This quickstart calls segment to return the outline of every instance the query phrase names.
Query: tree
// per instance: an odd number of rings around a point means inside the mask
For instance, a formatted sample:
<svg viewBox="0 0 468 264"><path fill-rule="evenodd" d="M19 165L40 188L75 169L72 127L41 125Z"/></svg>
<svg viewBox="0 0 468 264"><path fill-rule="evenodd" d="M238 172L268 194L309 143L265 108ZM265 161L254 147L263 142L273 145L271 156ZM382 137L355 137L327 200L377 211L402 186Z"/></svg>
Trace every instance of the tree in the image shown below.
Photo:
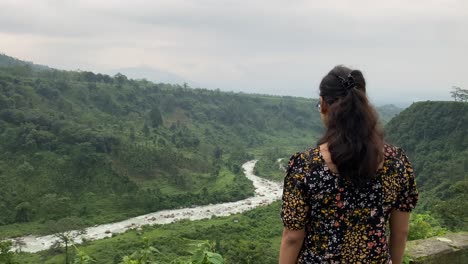
<svg viewBox="0 0 468 264"><path fill-rule="evenodd" d="M151 120L151 125L154 127L158 127L163 124L163 121L161 113L158 107L156 107L156 106L152 108L149 114L150 122Z"/></svg>
<svg viewBox="0 0 468 264"><path fill-rule="evenodd" d="M16 213L16 221L19 222L29 222L31 215L32 208L29 202L23 202L21 203L15 207Z"/></svg>
<svg viewBox="0 0 468 264"><path fill-rule="evenodd" d="M143 127L142 130L142 131L146 138L147 137L148 137L150 133L150 130L146 122L145 122Z"/></svg>
<svg viewBox="0 0 468 264"><path fill-rule="evenodd" d="M53 233L56 238L57 238L56 243L51 247L58 248L63 246L65 249L65 264L69 264L70 262L69 251L69 247L74 244L76 239L87 232L83 229L82 229L84 225L83 221L79 218L75 217L66 217L68 218L63 218L57 221L50 221L47 228L49 233Z"/></svg>
<svg viewBox="0 0 468 264"><path fill-rule="evenodd" d="M9 264L17 264L19 263L15 261L15 256L14 252L11 251L12 243L13 242L6 240L8 241L0 241L0 263Z"/></svg>
<svg viewBox="0 0 468 264"><path fill-rule="evenodd" d="M128 81L128 78L124 75L120 73L118 73L114 75L114 79L116 82L118 87L120 88L122 85L123 84Z"/></svg>
<svg viewBox="0 0 468 264"><path fill-rule="evenodd" d="M214 157L216 160L220 160L222 156L223 153L223 149L218 146L216 146L214 150Z"/></svg>
<svg viewBox="0 0 468 264"><path fill-rule="evenodd" d="M459 87L453 85L451 93L451 97L454 98L455 101L467 102L468 100L468 91L467 89L463 89Z"/></svg>
<svg viewBox="0 0 468 264"><path fill-rule="evenodd" d="M410 221L410 231L408 235L408 239L411 240L424 239L426 238L444 234L446 230L440 226L439 222L429 214L420 214L412 213Z"/></svg>
<svg viewBox="0 0 468 264"><path fill-rule="evenodd" d="M66 216L70 213L71 205L71 199L68 197L61 196L54 194L47 193L39 199L39 209L41 217L46 217L53 220L56 220Z"/></svg>

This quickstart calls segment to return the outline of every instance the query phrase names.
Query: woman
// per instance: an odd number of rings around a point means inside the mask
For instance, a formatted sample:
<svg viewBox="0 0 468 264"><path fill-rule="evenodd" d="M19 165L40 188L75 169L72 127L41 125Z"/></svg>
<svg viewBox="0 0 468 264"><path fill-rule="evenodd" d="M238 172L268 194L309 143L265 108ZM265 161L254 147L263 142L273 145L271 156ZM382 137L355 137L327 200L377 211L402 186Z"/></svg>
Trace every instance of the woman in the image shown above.
<svg viewBox="0 0 468 264"><path fill-rule="evenodd" d="M280 251L280 264L297 263L391 263L396 264L402 262L409 225L410 212L416 205L418 196L411 164L402 149L385 143L376 112L370 104L366 95L366 85L362 72L342 66L336 66L320 82L320 100L318 106L326 131L316 147L291 156L284 182L282 217L284 228ZM390 226L390 235L386 229L388 221Z"/></svg>

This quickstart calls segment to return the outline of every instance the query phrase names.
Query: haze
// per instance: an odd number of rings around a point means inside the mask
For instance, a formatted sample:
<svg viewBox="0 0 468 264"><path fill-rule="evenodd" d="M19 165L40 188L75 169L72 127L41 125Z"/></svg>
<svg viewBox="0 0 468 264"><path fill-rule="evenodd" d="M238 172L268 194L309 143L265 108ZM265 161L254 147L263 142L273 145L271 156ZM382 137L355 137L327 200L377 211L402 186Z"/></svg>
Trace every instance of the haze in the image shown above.
<svg viewBox="0 0 468 264"><path fill-rule="evenodd" d="M450 90L453 85L468 88L467 71L464 62L468 61L468 1L443 1L272 1L182 0L158 1L65 1L61 0L37 1L0 0L0 52L11 56L60 69L74 70L78 69L112 74L120 71L132 77L167 82L186 82L193 87L271 94L311 97L317 98L319 81L334 65L341 64L361 69L367 78L370 96L376 104L392 103L402 105L421 100L450 100Z"/></svg>

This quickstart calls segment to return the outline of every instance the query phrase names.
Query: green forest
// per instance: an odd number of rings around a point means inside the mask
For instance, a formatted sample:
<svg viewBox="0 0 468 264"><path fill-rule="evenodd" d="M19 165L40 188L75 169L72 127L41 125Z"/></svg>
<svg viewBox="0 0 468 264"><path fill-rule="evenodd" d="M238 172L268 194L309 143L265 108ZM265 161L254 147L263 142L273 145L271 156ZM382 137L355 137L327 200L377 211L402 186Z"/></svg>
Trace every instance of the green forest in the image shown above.
<svg viewBox="0 0 468 264"><path fill-rule="evenodd" d="M84 226L113 221L163 209L238 200L252 195L253 187L239 169L242 163L272 146L287 146L289 152L308 145L322 129L318 114L310 111L314 103L311 99L230 93L165 84L156 84L143 80L130 80L120 74L113 77L89 72L70 72L32 67L28 64L10 63L0 69L0 200L0 238L30 234L46 234L62 218L70 219Z"/></svg>
<svg viewBox="0 0 468 264"><path fill-rule="evenodd" d="M416 209L417 212L429 214L440 221L443 226L451 230L468 230L468 215L466 211L468 204L466 197L468 188L468 102L420 102L414 104L389 122L385 128L388 140L392 143L403 147L408 154L413 164L416 174L417 183L421 194L419 205Z"/></svg>
<svg viewBox="0 0 468 264"><path fill-rule="evenodd" d="M120 220L158 210L238 200L254 195L252 183L244 177L240 167L246 160L259 159L255 171L258 176L280 181L284 175L283 168L291 154L314 145L323 129L315 104L318 100L295 97L237 93L203 89L174 84L154 83L144 80L132 80L121 74L111 76L84 71L61 71L0 55L0 188L0 239L31 234L47 234ZM418 186L421 193L419 206L412 215L410 239L423 238L451 231L467 230L466 200L468 157L468 102L418 102L403 110L390 105L378 108L388 141L404 148L415 168ZM35 254L23 253L10 255L11 263L65 263L65 255L69 256L77 263L85 263L86 257L100 263L132 263L129 257L146 251L156 263L188 263L202 242L210 246L208 251L219 253L227 263L276 263L282 227L279 215L280 202L276 202L241 214L198 221L182 221L173 224L153 226L114 235L110 238L86 242L71 249L69 254L64 254L64 248L55 248ZM0 261L6 251L0 245Z"/></svg>

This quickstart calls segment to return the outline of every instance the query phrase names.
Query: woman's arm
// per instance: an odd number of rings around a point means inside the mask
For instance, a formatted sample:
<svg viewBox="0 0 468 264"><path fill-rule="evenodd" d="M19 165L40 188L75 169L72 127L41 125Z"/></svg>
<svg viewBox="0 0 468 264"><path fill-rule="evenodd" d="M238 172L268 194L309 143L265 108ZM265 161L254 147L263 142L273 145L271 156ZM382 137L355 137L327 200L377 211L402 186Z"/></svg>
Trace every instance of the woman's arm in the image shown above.
<svg viewBox="0 0 468 264"><path fill-rule="evenodd" d="M418 200L418 189L417 191L413 168L409 160L404 151L400 150L400 159L403 165L404 166L400 166L400 172L399 177L401 189L393 209L390 215L390 251L392 262L395 264L400 264L403 258L407 237L409 230L410 211L415 208Z"/></svg>
<svg viewBox="0 0 468 264"><path fill-rule="evenodd" d="M308 223L309 209L307 198L307 187L305 183L306 174L310 172L309 171L306 166L308 159L303 153L296 153L291 157L284 181L284 185L282 199L281 216L284 228L280 247L279 262L281 264L295 264L296 262L305 237L305 227Z"/></svg>
<svg viewBox="0 0 468 264"><path fill-rule="evenodd" d="M390 240L389 242L391 259L393 264L398 264L402 263L408 233L409 229L409 223L410 213L396 210L392 210L390 217Z"/></svg>
<svg viewBox="0 0 468 264"><path fill-rule="evenodd" d="M281 242L279 260L279 264L295 264L297 260L300 250L302 246L305 235L305 229L297 230L291 230L284 228Z"/></svg>

